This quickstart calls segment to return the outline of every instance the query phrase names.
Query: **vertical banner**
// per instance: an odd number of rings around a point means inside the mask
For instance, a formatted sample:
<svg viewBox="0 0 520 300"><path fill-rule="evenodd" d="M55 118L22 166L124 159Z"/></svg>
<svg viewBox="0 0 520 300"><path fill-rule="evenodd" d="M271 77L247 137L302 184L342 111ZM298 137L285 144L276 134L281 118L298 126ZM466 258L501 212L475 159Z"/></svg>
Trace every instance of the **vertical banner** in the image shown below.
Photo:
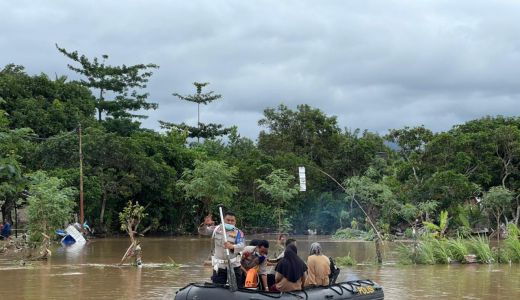
<svg viewBox="0 0 520 300"><path fill-rule="evenodd" d="M300 189L301 193L303 191L306 191L306 182L305 171L305 167L299 167L299 173Z"/></svg>

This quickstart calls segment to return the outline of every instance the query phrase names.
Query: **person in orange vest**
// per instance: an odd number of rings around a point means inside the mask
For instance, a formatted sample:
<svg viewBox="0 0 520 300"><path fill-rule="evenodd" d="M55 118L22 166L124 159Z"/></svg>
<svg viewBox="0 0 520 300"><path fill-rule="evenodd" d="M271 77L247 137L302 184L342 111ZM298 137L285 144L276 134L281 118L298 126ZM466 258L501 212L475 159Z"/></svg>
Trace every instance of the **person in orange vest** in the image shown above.
<svg viewBox="0 0 520 300"><path fill-rule="evenodd" d="M244 288L250 288L254 289L259 288L259 282L258 278L260 277L262 286L261 285L261 289L268 291L267 279L267 258L269 246L269 242L266 240L253 240L250 245L245 247L241 254L241 265L245 272L246 272L246 276L244 284Z"/></svg>

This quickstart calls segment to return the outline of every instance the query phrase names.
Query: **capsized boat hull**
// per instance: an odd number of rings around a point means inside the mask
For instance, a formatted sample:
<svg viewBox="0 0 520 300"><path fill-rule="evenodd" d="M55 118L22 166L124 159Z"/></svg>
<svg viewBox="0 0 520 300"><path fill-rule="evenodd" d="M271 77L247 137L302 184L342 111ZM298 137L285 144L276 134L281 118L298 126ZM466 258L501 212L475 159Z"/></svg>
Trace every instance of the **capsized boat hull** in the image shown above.
<svg viewBox="0 0 520 300"><path fill-rule="evenodd" d="M232 293L227 286L216 285L208 283L192 283L176 292L175 300L198 300L202 299L227 300L249 300L298 299L306 300L329 299L383 300L384 298L383 288L371 280L356 280L334 284L329 287L321 287L307 288L301 291L283 293L277 292L264 292L246 289L240 289Z"/></svg>

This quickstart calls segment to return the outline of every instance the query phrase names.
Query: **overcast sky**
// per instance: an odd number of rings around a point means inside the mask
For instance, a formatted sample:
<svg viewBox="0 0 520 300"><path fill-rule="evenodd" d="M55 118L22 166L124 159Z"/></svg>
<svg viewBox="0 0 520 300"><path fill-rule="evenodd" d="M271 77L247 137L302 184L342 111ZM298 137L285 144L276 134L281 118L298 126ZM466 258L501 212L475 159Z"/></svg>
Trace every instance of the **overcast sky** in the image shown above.
<svg viewBox="0 0 520 300"><path fill-rule="evenodd" d="M423 124L434 131L446 130L457 124L487 115L520 116L520 2L499 0L395 1L389 0L295 1L223 1L219 0L195 1L122 0L118 1L48 0L44 1L0 0L0 67L11 62L25 66L28 73L57 74L77 78L66 66L68 60L56 50L54 44L94 57L109 54L109 64L155 63L159 65L149 83L150 100L159 103L159 110L147 112L150 117L142 122L145 127L158 129L158 120L196 124L196 105L176 100L172 93L190 94L194 92L192 81L211 82L210 89L223 95L223 100L201 108L201 121L237 125L242 135L255 139L261 129L257 124L265 107L275 107L282 103L292 108L303 103L319 108L327 114L337 116L340 127L368 129L383 134L389 129Z"/></svg>

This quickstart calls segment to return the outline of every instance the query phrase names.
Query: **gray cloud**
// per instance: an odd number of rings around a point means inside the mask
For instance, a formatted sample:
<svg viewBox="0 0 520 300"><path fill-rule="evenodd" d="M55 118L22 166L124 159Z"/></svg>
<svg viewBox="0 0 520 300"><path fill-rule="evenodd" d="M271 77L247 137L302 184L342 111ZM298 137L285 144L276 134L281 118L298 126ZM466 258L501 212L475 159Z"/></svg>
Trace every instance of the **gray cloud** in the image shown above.
<svg viewBox="0 0 520 300"><path fill-rule="evenodd" d="M111 64L155 63L161 66L151 79L148 90L152 99L160 103L160 110L148 112L150 118L142 122L147 127L158 129L157 120L195 123L196 106L176 100L170 93L193 93L192 81L210 81L210 89L224 96L224 100L202 107L202 119L206 122L221 122L228 126L237 124L242 135L256 138L263 109L283 103L294 109L297 104L305 103L321 109L329 115L337 115L341 127L360 128L385 133L387 129L423 124L434 130L445 130L456 124L489 114L520 115L520 106L515 104L520 93L520 30L517 25L520 3L502 0L420 1L304 1L127 1L6 1L0 2L0 9L5 17L0 18L1 65L12 62L26 66L29 73L65 74L72 78L76 77L66 67L67 60L56 51L54 43L71 50L77 50L91 57L109 53Z"/></svg>

